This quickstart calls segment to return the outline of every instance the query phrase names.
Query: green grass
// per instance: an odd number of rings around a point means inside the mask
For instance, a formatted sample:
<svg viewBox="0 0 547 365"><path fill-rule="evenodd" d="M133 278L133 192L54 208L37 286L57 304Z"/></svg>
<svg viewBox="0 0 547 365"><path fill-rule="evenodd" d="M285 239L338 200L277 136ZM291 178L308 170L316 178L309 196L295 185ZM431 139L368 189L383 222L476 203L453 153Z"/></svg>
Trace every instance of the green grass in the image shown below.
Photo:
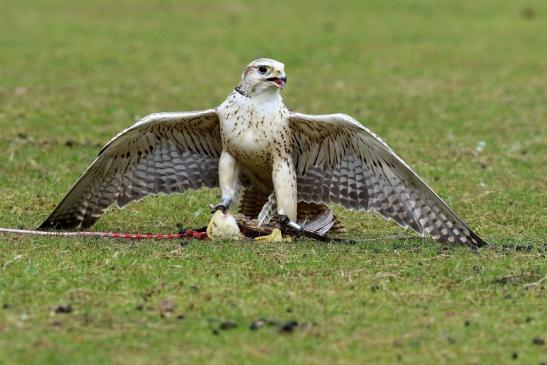
<svg viewBox="0 0 547 365"><path fill-rule="evenodd" d="M461 364L538 363L547 361L546 346L532 343L534 338L547 340L545 306L547 215L547 112L547 4L542 1L376 1L253 2L105 1L1 1L0 23L0 227L34 227L42 221L109 138L141 116L157 111L205 109L219 104L239 80L241 69L252 59L264 56L284 61L290 79L284 100L295 110L311 113L347 112L381 135L492 247L473 252L466 248L443 246L427 240L383 238L402 230L373 215L336 210L349 228L348 235L371 240L352 246L301 241L273 244L218 242L137 242L84 239L54 239L0 235L0 364L116 363L127 364L201 363L332 364L379 363ZM173 232L179 221L189 227L205 225L209 215L205 206L217 200L217 192L202 192L148 199L123 210L110 210L93 229L146 232ZM251 331L248 325L262 317L284 323L296 319L300 325L291 333L281 333L276 325ZM234 322L238 327L213 334L222 321ZM71 305L72 313L53 313L57 305Z"/></svg>

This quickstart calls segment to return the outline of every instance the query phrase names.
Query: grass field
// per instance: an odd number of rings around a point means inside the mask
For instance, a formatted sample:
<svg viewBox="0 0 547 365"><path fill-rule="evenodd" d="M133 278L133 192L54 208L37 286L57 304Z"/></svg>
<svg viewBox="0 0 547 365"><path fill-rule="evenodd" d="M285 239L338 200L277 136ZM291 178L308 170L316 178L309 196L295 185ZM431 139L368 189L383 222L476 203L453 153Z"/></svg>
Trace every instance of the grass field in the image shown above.
<svg viewBox="0 0 547 365"><path fill-rule="evenodd" d="M415 364L539 364L547 361L546 276L547 192L547 3L543 1L357 1L253 2L105 1L0 1L0 227L35 227L43 220L111 136L150 112L203 109L218 105L238 82L241 69L252 59L264 56L284 61L289 78L284 100L292 109L310 113L344 112L353 115L384 138L492 246L475 251L417 239L408 231L403 238L388 238L402 229L373 215L336 210L348 227L348 236L370 240L356 245L327 244L305 241L271 244L190 241L185 247L175 242L34 238L0 235L0 364L159 364L172 363L251 364L320 364L392 363ZM136 232L174 232L178 222L188 227L204 226L209 216L206 205L217 200L217 192L199 191L176 196L149 198L124 210L110 210L93 229Z"/></svg>

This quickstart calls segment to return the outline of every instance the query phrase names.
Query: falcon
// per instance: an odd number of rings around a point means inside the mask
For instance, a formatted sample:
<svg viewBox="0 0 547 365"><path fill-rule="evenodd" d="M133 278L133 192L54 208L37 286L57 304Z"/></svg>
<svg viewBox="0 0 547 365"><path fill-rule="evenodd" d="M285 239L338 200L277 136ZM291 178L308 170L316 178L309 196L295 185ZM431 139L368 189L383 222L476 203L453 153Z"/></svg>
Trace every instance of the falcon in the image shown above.
<svg viewBox="0 0 547 365"><path fill-rule="evenodd" d="M168 112L151 114L119 133L99 152L98 156L39 228L44 229L86 228L94 224L113 203L123 207L148 195L178 193L191 189L220 187L221 196L218 204L211 206L213 212L220 210L225 213L241 196L240 209L243 214L257 218L260 225L275 219L281 224L294 230L304 230L302 221L325 215L327 204L338 204L345 208L358 211L373 211L405 228L409 227L423 236L427 235L439 242L480 246L485 244L384 141L350 116L344 114L310 115L292 111L285 106L280 92L288 83L284 65L278 61L263 58L252 61L243 71L240 82L221 105L213 109L189 112Z"/></svg>

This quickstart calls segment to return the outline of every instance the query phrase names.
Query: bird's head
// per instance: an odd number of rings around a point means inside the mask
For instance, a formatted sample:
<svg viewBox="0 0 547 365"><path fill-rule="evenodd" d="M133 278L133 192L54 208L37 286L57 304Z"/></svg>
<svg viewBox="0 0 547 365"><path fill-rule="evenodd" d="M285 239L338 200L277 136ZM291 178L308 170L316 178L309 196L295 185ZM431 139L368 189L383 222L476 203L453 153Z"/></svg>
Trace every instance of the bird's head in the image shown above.
<svg viewBox="0 0 547 365"><path fill-rule="evenodd" d="M262 58L253 61L244 69L239 86L238 85L239 90L247 95L254 95L264 93L277 93L286 86L287 78L284 69L284 64L281 63L272 59Z"/></svg>

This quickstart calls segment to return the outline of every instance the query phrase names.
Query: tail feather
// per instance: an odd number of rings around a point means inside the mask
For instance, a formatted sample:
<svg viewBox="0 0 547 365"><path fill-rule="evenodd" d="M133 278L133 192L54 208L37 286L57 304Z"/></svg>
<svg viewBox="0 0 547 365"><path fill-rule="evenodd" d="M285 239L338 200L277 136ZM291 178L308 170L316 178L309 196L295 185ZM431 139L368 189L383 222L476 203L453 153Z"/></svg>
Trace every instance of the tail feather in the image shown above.
<svg viewBox="0 0 547 365"><path fill-rule="evenodd" d="M311 203L300 201L297 206L297 222L309 231L324 234L328 232L344 232L344 227L328 206L324 204ZM240 213L252 219L256 218L259 226L264 226L270 224L277 213L276 199L274 193L267 195L252 189L246 189L243 194L240 206Z"/></svg>

